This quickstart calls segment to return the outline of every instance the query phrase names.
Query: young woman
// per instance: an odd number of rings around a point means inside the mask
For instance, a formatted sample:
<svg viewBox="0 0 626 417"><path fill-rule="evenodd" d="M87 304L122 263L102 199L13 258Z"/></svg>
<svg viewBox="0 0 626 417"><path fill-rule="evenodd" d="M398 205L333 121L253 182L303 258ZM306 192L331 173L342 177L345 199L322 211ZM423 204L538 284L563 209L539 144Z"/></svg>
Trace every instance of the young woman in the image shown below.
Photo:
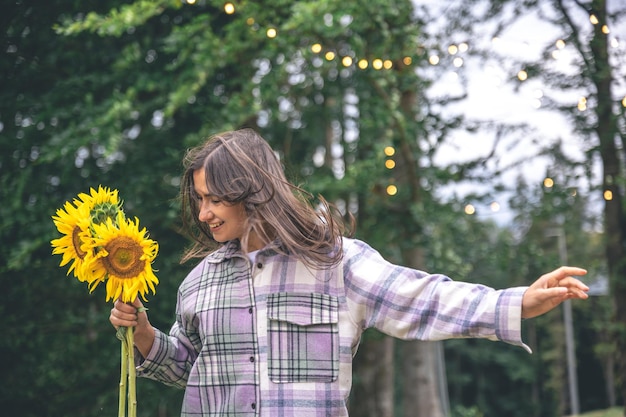
<svg viewBox="0 0 626 417"><path fill-rule="evenodd" d="M587 273L576 267L562 267L542 276L530 286L497 290L480 285L453 281L447 277L391 264L364 242L343 236L344 229L325 200L319 210L312 209L302 191L286 180L279 159L266 142L251 129L218 134L187 154L181 189L183 216L194 231L195 244L183 259L202 258L179 287L175 321L168 335L150 325L146 312L136 312L142 304L138 299L132 305L116 302L109 318L114 327L134 325L138 375L186 389L181 416L348 416L346 403L352 382L352 360L364 330L371 327L401 339L438 340L447 338L476 337L498 340L526 348L521 339L521 319L543 314L567 299L586 299L588 287L574 277Z"/></svg>

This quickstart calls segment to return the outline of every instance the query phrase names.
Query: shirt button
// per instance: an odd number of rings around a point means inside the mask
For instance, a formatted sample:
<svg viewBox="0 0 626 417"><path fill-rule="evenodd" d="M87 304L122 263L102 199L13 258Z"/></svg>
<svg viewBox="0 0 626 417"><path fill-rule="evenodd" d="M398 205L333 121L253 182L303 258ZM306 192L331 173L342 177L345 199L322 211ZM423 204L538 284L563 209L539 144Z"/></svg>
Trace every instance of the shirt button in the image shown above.
<svg viewBox="0 0 626 417"><path fill-rule="evenodd" d="M257 404L253 403L252 402L251 407L253 410L256 409L256 405Z"/></svg>
<svg viewBox="0 0 626 417"><path fill-rule="evenodd" d="M253 313L253 309L251 306L248 311L249 311L250 315L251 314Z"/></svg>
<svg viewBox="0 0 626 417"><path fill-rule="evenodd" d="M262 269L263 267L263 265L260 261L258 264L257 262L257 267L258 269Z"/></svg>
<svg viewBox="0 0 626 417"><path fill-rule="evenodd" d="M255 360L256 359L252 356L249 358L250 362L254 362Z"/></svg>

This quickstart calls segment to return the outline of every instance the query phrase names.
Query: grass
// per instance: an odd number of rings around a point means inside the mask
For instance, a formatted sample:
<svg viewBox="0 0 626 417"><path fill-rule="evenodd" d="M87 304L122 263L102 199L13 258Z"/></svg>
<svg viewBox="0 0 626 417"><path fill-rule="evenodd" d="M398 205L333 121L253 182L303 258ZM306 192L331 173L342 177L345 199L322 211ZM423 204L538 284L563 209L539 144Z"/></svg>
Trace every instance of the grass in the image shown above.
<svg viewBox="0 0 626 417"><path fill-rule="evenodd" d="M623 409L623 407L614 407L616 408L612 408L603 410L598 410L582 414L581 414L577 417L625 417L622 413Z"/></svg>

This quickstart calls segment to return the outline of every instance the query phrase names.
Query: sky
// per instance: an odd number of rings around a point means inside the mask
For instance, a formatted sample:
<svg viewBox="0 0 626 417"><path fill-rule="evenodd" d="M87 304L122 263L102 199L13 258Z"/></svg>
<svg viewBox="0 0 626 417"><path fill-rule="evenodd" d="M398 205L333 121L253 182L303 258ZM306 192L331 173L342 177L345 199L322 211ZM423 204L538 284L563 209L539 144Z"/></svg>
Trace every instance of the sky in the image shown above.
<svg viewBox="0 0 626 417"><path fill-rule="evenodd" d="M576 160L584 160L584 144L573 133L567 121L559 114L542 108L541 103L550 92L536 80L530 78L522 83L518 91L514 91L513 86L507 79L514 78L518 69L494 62L480 62L470 59L467 54L457 53L464 60L460 68L451 67L429 91L432 96L463 91L463 87L459 78L462 71L467 80L466 90L468 98L457 105L447 106L445 112L462 114L473 120L493 120L510 123L528 122L542 137L543 144L562 138L566 154ZM553 65L561 70L570 71L574 69L570 64L572 57L567 47L560 49L553 41L559 38L558 29L540 20L535 15L529 14L520 18L496 39L487 35L487 30L477 30L476 36L466 42L470 49L478 45L486 46L499 53L516 58L538 59L545 45L554 45L555 57ZM435 162L439 164L462 161L488 154L494 142L494 134L484 132L472 135L459 130L452 136L450 141L438 151ZM533 155L536 149L530 140L512 138L497 148L499 163L504 166L520 158ZM512 184L519 175L528 181L538 184L543 182L548 161L539 157L509 172L504 177L507 184ZM476 215L492 219L498 223L509 223L512 213L506 207L506 193L494 197L499 204L500 210L494 212L489 205L466 201L475 205ZM429 30L437 30L438 25L445 24L445 13L455 1L416 0L416 3L429 5L434 10L440 9L439 19L431 22ZM465 195L477 189L484 190L490 187L465 183L439 191L445 197L453 194ZM609 35L615 46L623 50L626 42L626 24L619 27L613 27ZM562 100L575 105L585 93L581 91L580 95L566 95L560 92L557 96ZM602 210L602 195L597 195L592 204L592 210ZM601 181L601 166L599 162L593 166L596 183ZM584 26L591 27L587 16L576 14ZM620 0L609 0L609 7L615 7Z"/></svg>

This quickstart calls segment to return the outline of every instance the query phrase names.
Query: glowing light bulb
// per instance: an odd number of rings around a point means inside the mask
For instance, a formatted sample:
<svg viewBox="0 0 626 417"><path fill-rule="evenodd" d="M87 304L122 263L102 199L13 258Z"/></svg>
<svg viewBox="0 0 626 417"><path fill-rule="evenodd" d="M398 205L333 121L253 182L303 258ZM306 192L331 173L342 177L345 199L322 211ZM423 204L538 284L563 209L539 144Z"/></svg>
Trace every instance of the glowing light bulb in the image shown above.
<svg viewBox="0 0 626 417"><path fill-rule="evenodd" d="M464 209L464 210L466 214L471 215L475 214L476 210L474 206L471 204L467 204Z"/></svg>
<svg viewBox="0 0 626 417"><path fill-rule="evenodd" d="M368 61L366 59L362 59L358 61L358 67L361 69L366 69L369 65Z"/></svg>
<svg viewBox="0 0 626 417"><path fill-rule="evenodd" d="M322 48L321 44L317 43L311 46L311 50L313 53L317 53L321 52Z"/></svg>
<svg viewBox="0 0 626 417"><path fill-rule="evenodd" d="M396 164L394 160L393 159L389 159L385 161L385 166L386 168L391 170L391 169L395 168Z"/></svg>
<svg viewBox="0 0 626 417"><path fill-rule="evenodd" d="M230 15L235 13L235 7L233 3L228 2L224 4L224 12Z"/></svg>
<svg viewBox="0 0 626 417"><path fill-rule="evenodd" d="M598 18L593 14L591 14L589 18L591 23L594 25L598 24L599 22Z"/></svg>
<svg viewBox="0 0 626 417"><path fill-rule="evenodd" d="M271 39L275 38L277 35L277 30L274 28L269 28L266 33L267 37Z"/></svg>
<svg viewBox="0 0 626 417"><path fill-rule="evenodd" d="M391 196L396 195L398 191L397 187L394 185L388 185L386 189L387 194Z"/></svg>
<svg viewBox="0 0 626 417"><path fill-rule="evenodd" d="M429 58L429 63L434 66L438 64L440 60L438 56L436 55L431 55Z"/></svg>
<svg viewBox="0 0 626 417"><path fill-rule="evenodd" d="M395 148L391 146L386 146L384 150L385 155L390 157L394 155L395 153Z"/></svg>
<svg viewBox="0 0 626 417"><path fill-rule="evenodd" d="M353 61L351 57L347 56L346 56L342 58L342 65L346 67L348 67L352 65Z"/></svg>
<svg viewBox="0 0 626 417"><path fill-rule="evenodd" d="M544 179L543 184L546 188L552 188L554 186L554 182L553 179L548 177Z"/></svg>
<svg viewBox="0 0 626 417"><path fill-rule="evenodd" d="M331 51L327 51L325 55L326 60L331 61L335 58L335 53Z"/></svg>
<svg viewBox="0 0 626 417"><path fill-rule="evenodd" d="M524 70L520 70L517 75L517 76L520 81L524 81L527 80L528 76L527 72Z"/></svg>
<svg viewBox="0 0 626 417"><path fill-rule="evenodd" d="M378 59L374 59L372 63L372 67L377 70L379 70L383 68L383 62L382 60L377 58Z"/></svg>
<svg viewBox="0 0 626 417"><path fill-rule="evenodd" d="M605 190L603 194L604 199L607 201L611 201L613 199L613 195L612 191L608 190Z"/></svg>

